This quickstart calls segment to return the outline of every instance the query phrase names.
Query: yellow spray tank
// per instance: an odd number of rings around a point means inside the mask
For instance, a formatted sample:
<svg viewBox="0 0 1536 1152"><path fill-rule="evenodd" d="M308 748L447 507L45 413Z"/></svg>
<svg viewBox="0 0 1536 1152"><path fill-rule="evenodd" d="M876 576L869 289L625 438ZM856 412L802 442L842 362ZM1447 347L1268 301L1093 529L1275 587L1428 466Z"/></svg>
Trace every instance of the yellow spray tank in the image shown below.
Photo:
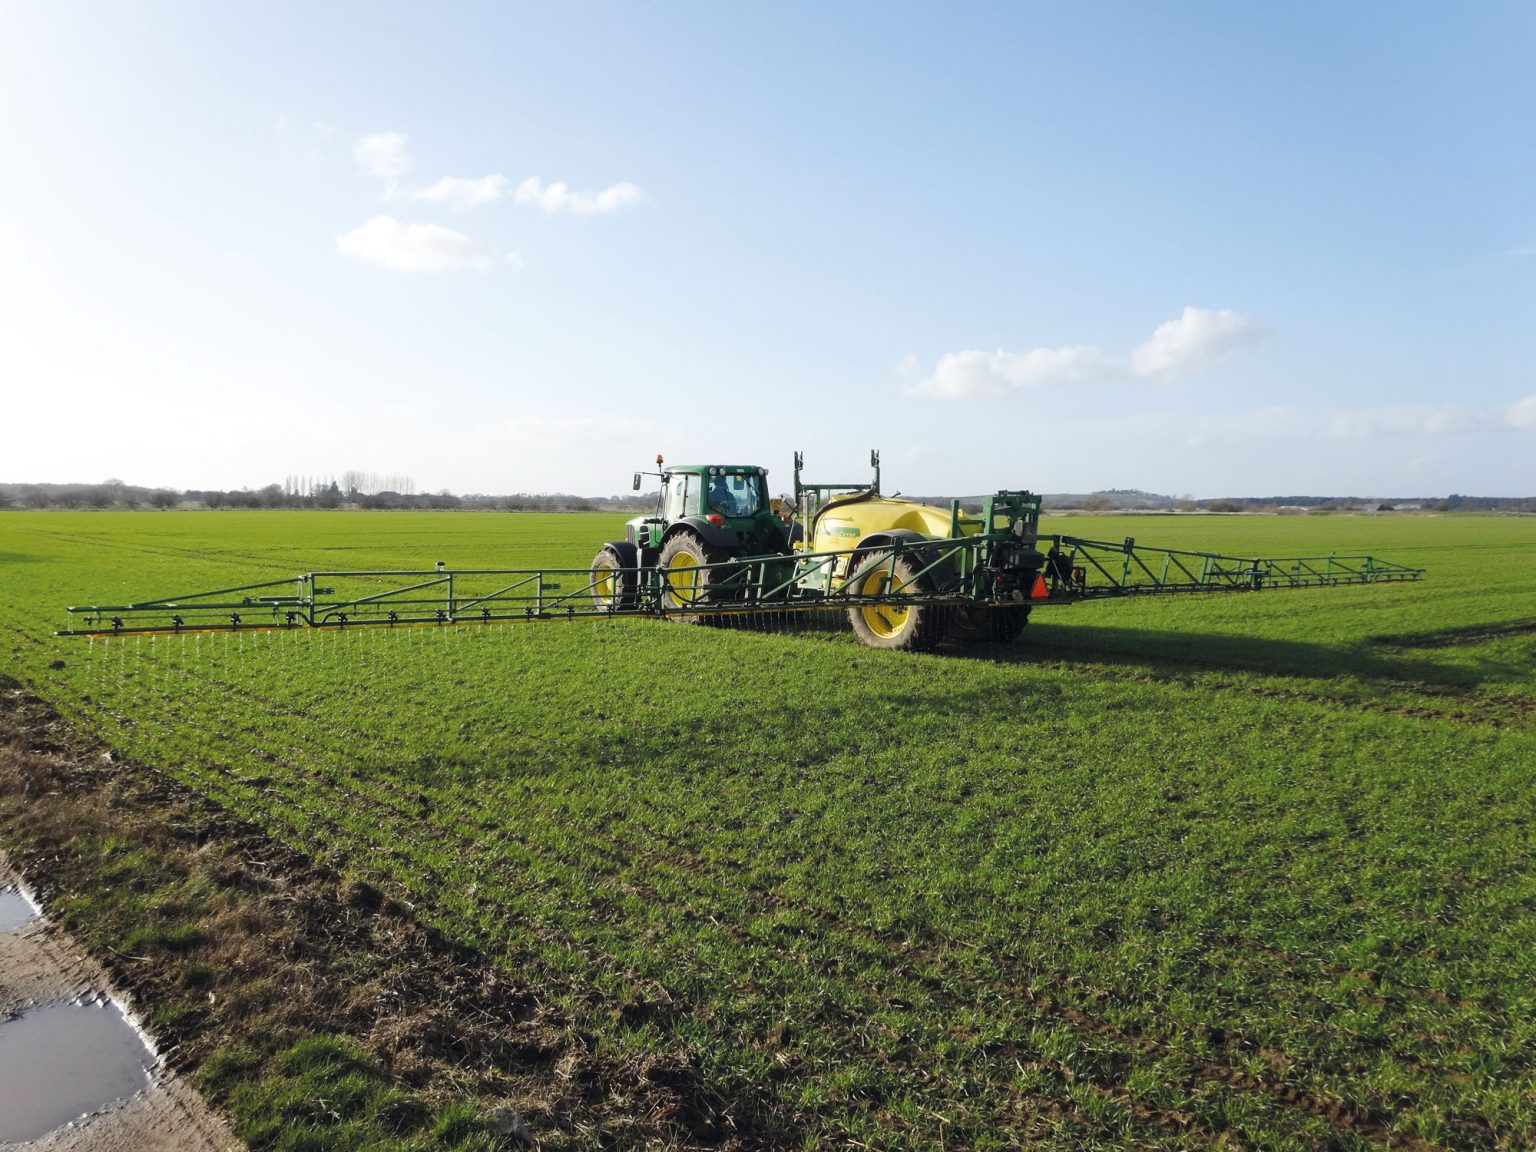
<svg viewBox="0 0 1536 1152"><path fill-rule="evenodd" d="M817 511L810 536L810 544L813 551L829 551L852 546L872 534L894 530L909 531L930 538L943 538L950 535L951 517L949 511L913 501L889 498L876 494L872 488L868 494L853 494L829 501ZM962 534L974 534L979 528L979 521L971 521L971 531Z"/></svg>

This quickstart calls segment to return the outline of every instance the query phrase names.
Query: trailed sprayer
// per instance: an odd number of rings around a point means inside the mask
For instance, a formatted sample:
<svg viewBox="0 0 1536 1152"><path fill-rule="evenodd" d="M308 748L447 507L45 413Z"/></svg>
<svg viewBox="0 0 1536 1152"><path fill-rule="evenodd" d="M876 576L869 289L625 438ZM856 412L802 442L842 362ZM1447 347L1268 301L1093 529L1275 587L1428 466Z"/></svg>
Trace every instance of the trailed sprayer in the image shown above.
<svg viewBox="0 0 1536 1152"><path fill-rule="evenodd" d="M112 605L70 606L70 635L486 624L600 617L653 617L693 623L766 627L807 614L844 613L861 641L874 648L929 650L944 640L1007 642L1017 638L1035 608L1128 596L1277 590L1418 580L1423 570L1365 555L1253 558L1039 532L1041 497L1026 490L1000 490L967 509L954 500L945 507L881 494L879 452L871 452L872 480L855 483L809 483L802 478L803 457L796 452L792 500L770 498L766 469L753 465L669 465L658 455L656 472L634 474L636 491L648 473L661 482L656 509L627 522L624 539L604 542L584 569L452 569L441 563L427 569L309 572L296 577Z"/></svg>

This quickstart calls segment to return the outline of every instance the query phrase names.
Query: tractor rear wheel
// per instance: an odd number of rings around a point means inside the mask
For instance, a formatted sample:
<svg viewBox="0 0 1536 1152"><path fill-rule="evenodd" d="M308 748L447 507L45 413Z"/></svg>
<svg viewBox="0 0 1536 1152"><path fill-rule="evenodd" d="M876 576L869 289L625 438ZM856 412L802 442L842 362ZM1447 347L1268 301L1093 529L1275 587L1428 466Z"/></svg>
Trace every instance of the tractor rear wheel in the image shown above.
<svg viewBox="0 0 1536 1152"><path fill-rule="evenodd" d="M892 595L897 598L886 602L854 605L848 609L850 623L861 642L870 647L914 651L931 649L943 639L946 612L942 606L922 603L902 603L899 598L905 594L916 595L930 594L934 589L931 581L910 558L903 556L892 562L890 552L884 552L871 557L851 577L846 586L850 595L864 597Z"/></svg>
<svg viewBox="0 0 1536 1152"><path fill-rule="evenodd" d="M1018 638L1027 624L1031 609L1028 605L1014 607L958 607L953 610L951 633L961 641L976 643L1010 643Z"/></svg>
<svg viewBox="0 0 1536 1152"><path fill-rule="evenodd" d="M592 561L590 571L592 586L591 592L594 606L601 610L620 610L634 608L637 602L636 587L636 573L634 569L625 567L619 554L613 548L605 547L597 552Z"/></svg>
<svg viewBox="0 0 1536 1152"><path fill-rule="evenodd" d="M714 602L719 596L720 589L713 587L722 581L725 570L699 567L723 562L729 559L728 553L707 544L694 532L682 532L669 540L662 548L657 564L662 580L662 604L672 618L684 623L699 623L705 618L699 615L673 614L679 609Z"/></svg>

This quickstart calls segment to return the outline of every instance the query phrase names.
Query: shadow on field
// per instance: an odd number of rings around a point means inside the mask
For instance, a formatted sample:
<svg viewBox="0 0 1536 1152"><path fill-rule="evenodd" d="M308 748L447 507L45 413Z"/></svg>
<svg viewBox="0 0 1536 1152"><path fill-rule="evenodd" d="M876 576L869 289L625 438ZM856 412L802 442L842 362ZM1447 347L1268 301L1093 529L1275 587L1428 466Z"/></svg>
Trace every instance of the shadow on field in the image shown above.
<svg viewBox="0 0 1536 1152"><path fill-rule="evenodd" d="M950 646L949 654L1000 663L1027 663L1058 659L1136 667L1165 672L1172 668L1225 669L1279 676L1316 678L1345 677L1358 680L1417 684L1455 690L1523 681L1529 674L1529 657L1507 650L1478 654L1462 649L1456 663L1438 662L1421 654L1433 645L1384 644L1379 640L1340 645L1218 634L1119 628L1076 628L1069 626L1032 623L1013 645Z"/></svg>

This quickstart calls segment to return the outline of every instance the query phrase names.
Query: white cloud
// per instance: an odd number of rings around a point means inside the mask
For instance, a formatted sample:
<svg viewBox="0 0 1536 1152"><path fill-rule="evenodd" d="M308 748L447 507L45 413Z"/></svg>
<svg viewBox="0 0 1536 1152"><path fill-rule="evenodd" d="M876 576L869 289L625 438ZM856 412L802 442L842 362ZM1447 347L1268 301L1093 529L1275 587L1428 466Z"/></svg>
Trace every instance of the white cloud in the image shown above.
<svg viewBox="0 0 1536 1152"><path fill-rule="evenodd" d="M941 356L932 374L905 388L906 394L944 398L997 397L1027 389L1130 378L1169 380L1213 365L1239 347L1257 342L1261 335L1247 317L1233 311L1186 307L1180 317L1160 325L1149 340L1135 347L1128 357L1110 355L1091 345L1039 347L1020 353L967 350ZM909 378L914 375L912 357L906 358L897 374Z"/></svg>
<svg viewBox="0 0 1536 1152"><path fill-rule="evenodd" d="M1511 257L1519 258L1532 257L1536 257L1536 244L1528 244L1514 247L1506 251L1505 255Z"/></svg>
<svg viewBox="0 0 1536 1152"><path fill-rule="evenodd" d="M933 374L907 389L908 394L948 398L1005 396L1019 390L1082 382L1103 375L1111 369L1098 349L1091 346L1065 346L1056 348L1037 348L1025 353L966 351L947 354L938 361Z"/></svg>
<svg viewBox="0 0 1536 1152"><path fill-rule="evenodd" d="M516 189L515 201L518 205L537 207L549 214L568 212L579 215L590 215L610 213L643 202L647 197L642 188L628 181L623 181L600 191L571 190L563 181L545 185L539 177L532 177L523 181Z"/></svg>
<svg viewBox="0 0 1536 1152"><path fill-rule="evenodd" d="M434 272L466 268L486 269L494 262L492 254L463 233L432 224L405 224L387 215L378 215L353 231L338 236L335 243L338 253L358 263L404 272Z"/></svg>
<svg viewBox="0 0 1536 1152"><path fill-rule="evenodd" d="M408 148L408 135L392 131L363 135L354 147L354 157L361 168L367 173L378 178L391 181L398 180L410 170L413 160Z"/></svg>
<svg viewBox="0 0 1536 1152"><path fill-rule="evenodd" d="M1213 365L1238 348L1256 341L1257 333L1248 317L1228 309L1213 310L1188 306L1179 318L1165 322L1155 330L1150 340L1132 350L1130 364L1132 373L1139 377L1173 378Z"/></svg>
<svg viewBox="0 0 1536 1152"><path fill-rule="evenodd" d="M478 178L444 177L430 185L412 190L406 195L413 200L447 204L461 211L502 200L511 188L511 184L506 176L497 173Z"/></svg>
<svg viewBox="0 0 1536 1152"><path fill-rule="evenodd" d="M1504 423L1515 428L1525 430L1536 430L1536 394L1532 394L1510 405L1504 414Z"/></svg>

